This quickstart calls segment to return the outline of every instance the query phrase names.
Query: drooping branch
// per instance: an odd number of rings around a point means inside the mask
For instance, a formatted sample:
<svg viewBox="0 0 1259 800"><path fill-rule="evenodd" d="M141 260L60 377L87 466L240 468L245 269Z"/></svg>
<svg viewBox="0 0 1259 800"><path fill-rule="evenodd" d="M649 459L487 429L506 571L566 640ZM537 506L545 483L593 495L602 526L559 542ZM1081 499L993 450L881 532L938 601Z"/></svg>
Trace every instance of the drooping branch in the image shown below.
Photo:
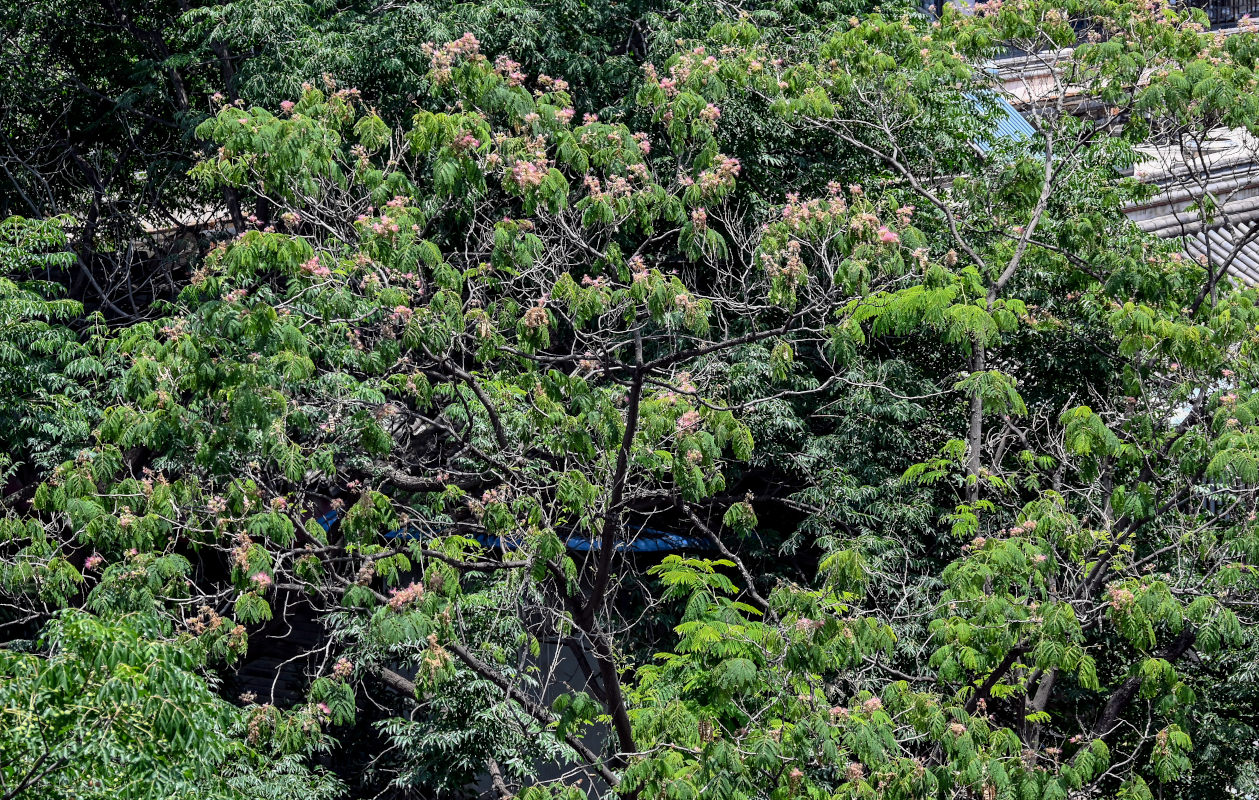
<svg viewBox="0 0 1259 800"><path fill-rule="evenodd" d="M452 642L445 647L453 653L470 669L483 678L500 687L510 699L543 726L553 725L556 721L551 712L512 684L508 679L476 657L464 647ZM602 759L572 733L565 736L565 742L612 788L619 786L620 778L605 765ZM416 684L395 671L382 667L376 672L387 686L413 699L416 697Z"/></svg>
<svg viewBox="0 0 1259 800"><path fill-rule="evenodd" d="M1142 682L1142 677L1138 674L1130 677L1113 692L1093 726L1093 734L1103 738L1111 735L1117 730L1119 717L1136 695ZM1196 627L1187 624L1177 637L1155 656L1170 662L1174 662L1188 652L1196 641Z"/></svg>

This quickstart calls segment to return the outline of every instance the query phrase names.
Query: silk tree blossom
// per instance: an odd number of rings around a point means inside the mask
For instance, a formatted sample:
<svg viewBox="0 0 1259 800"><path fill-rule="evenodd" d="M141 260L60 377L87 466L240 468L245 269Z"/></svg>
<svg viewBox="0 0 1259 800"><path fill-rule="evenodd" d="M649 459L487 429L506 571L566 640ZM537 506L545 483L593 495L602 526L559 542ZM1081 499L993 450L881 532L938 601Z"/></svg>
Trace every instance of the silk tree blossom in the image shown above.
<svg viewBox="0 0 1259 800"><path fill-rule="evenodd" d="M318 256L316 256L303 263L301 267L304 272L319 278L326 278L331 276L331 270L322 264Z"/></svg>
<svg viewBox="0 0 1259 800"><path fill-rule="evenodd" d="M608 193L613 197L627 197L633 194L634 189L627 179L621 176L613 176L608 179Z"/></svg>
<svg viewBox="0 0 1259 800"><path fill-rule="evenodd" d="M495 72L506 79L509 86L519 86L524 82L526 75L520 70L521 64L504 55L500 55L495 59L494 66Z"/></svg>
<svg viewBox="0 0 1259 800"><path fill-rule="evenodd" d="M539 74L537 78L537 82L540 88L548 92L564 92L569 89L569 85L567 81L544 74Z"/></svg>
<svg viewBox="0 0 1259 800"><path fill-rule="evenodd" d="M729 190L734 187L736 178L741 170L741 165L738 159L719 154L714 161L712 167L702 172L696 183L706 195L722 190Z"/></svg>
<svg viewBox="0 0 1259 800"><path fill-rule="evenodd" d="M412 582L409 586L401 589L392 589L390 593L390 598L387 605L396 612L400 612L408 606L422 599L424 594L424 589L421 583Z"/></svg>
<svg viewBox="0 0 1259 800"><path fill-rule="evenodd" d="M584 184L589 193L591 199L597 202L601 202L605 200L606 196L599 179L593 176L585 176Z"/></svg>
<svg viewBox="0 0 1259 800"><path fill-rule="evenodd" d="M1129 589L1113 586L1108 589L1107 598L1112 610L1119 612L1125 611L1135 603L1135 594Z"/></svg>
<svg viewBox="0 0 1259 800"><path fill-rule="evenodd" d="M650 277L646 263L642 256L636 255L629 259L628 265L631 271L633 284L647 283Z"/></svg>
<svg viewBox="0 0 1259 800"><path fill-rule="evenodd" d="M698 429L702 421L702 417L697 411L689 410L680 415L676 423L676 429L679 434L689 433Z"/></svg>
<svg viewBox="0 0 1259 800"><path fill-rule="evenodd" d="M521 159L515 162L512 167L510 178L513 183L523 189L535 188L541 185L547 174L548 168L533 161Z"/></svg>
<svg viewBox="0 0 1259 800"><path fill-rule="evenodd" d="M699 233L708 229L708 216L705 208L700 207L692 210L691 215L691 221L695 230Z"/></svg>
<svg viewBox="0 0 1259 800"><path fill-rule="evenodd" d="M578 360L578 367L584 370L594 372L599 371L601 367L600 363L592 352L586 352L582 358Z"/></svg>
<svg viewBox="0 0 1259 800"><path fill-rule="evenodd" d="M430 58L431 77L435 83L442 84L449 83L452 77L454 65L458 58L483 61L484 57L479 54L480 43L472 33L466 33L458 39L441 46L428 42L421 45L421 52Z"/></svg>
<svg viewBox="0 0 1259 800"><path fill-rule="evenodd" d="M394 308L390 319L396 323L405 323L410 320L413 314L413 310L407 306L399 305Z"/></svg>

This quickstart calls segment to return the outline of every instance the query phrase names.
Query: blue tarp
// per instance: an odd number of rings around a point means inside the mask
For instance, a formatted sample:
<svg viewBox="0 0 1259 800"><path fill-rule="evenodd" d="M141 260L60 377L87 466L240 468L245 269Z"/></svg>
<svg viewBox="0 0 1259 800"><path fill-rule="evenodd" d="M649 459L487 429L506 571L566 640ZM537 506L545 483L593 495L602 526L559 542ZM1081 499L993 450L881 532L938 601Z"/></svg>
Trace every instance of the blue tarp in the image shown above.
<svg viewBox="0 0 1259 800"><path fill-rule="evenodd" d="M706 538L690 537L646 527L639 527L635 538L631 541L623 541L616 544L616 551L645 552L669 552L679 550L712 550L712 545ZM579 552L586 552L599 549L602 541L597 537L593 539L577 534L568 536L566 544L569 549ZM484 546L495 549L503 549L503 544L498 537L479 535L474 537Z"/></svg>
<svg viewBox="0 0 1259 800"><path fill-rule="evenodd" d="M705 538L691 537L647 527L639 527L635 538L631 541L619 542L616 546L617 551L644 552L667 552L679 550L710 550L713 545ZM591 538L578 534L570 534L566 542L568 548L578 552L585 552L600 548L600 538ZM333 508L317 518L316 522L326 531L330 531L342 513ZM493 549L505 549L500 537L476 534L475 539L485 547ZM413 528L402 528L386 533L386 539L413 538L420 534Z"/></svg>

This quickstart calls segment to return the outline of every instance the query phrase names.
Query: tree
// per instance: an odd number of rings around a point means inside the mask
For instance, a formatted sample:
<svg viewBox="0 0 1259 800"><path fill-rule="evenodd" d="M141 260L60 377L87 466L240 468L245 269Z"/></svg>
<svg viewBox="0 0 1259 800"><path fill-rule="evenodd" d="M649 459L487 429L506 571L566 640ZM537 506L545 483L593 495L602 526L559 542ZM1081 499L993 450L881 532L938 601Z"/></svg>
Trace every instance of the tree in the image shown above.
<svg viewBox="0 0 1259 800"><path fill-rule="evenodd" d="M162 639L152 620L130 615L107 622L77 610L60 613L44 630L35 653L0 649L0 694L4 701L4 724L0 742L0 787L6 800L54 796L73 797L174 798L331 797L339 787L293 763L290 753L248 749L232 728L249 727L251 741L257 743L274 721L261 713L250 719L214 694L212 687L197 672L196 650ZM318 709L311 709L299 723L309 747L318 745L321 722ZM214 634L242 642L244 633L221 630Z"/></svg>
<svg viewBox="0 0 1259 800"><path fill-rule="evenodd" d="M63 228L64 219L30 221L15 217L0 222L0 362L6 366L0 378L0 393L5 399L0 415L4 453L0 454L0 475L7 479L25 462L49 469L67 458L74 447L85 440L94 418L92 380L104 376L106 366L68 323L81 321L83 305L74 299L58 298L64 287L45 278L71 261Z"/></svg>
<svg viewBox="0 0 1259 800"><path fill-rule="evenodd" d="M1118 2L1037 2L924 19L873 15L821 27L804 46L733 14L643 69L635 127L579 112L565 79L530 75L510 56L487 57L474 34L425 47L430 91L410 125L395 129L347 85L311 86L273 110L225 104L197 129L217 153L194 171L213 190L255 191L276 213L213 251L160 321L117 329L105 347L118 364L92 448L59 468L10 518L6 562L29 583L9 586L18 606L88 547L119 571L92 594L150 608L210 647L191 610L205 604L230 629L308 614L328 625L306 706L324 702L335 725L356 723L355 686L390 709L378 732L391 747L366 783L453 789L483 769L505 795L560 796L586 790L574 780L538 780L538 761L555 759L599 793L647 797L1065 797L1088 790L1134 798L1174 792L1191 763L1193 684L1245 642L1254 589L1255 297L1132 228L1121 209L1149 191L1123 172L1150 131L1255 124L1247 102L1256 37L1207 35L1194 13ZM747 165L728 154L724 104L729 99L803 133L799 147L833 136L861 159L819 155L818 164L866 165L819 188L812 167L782 174L783 185L738 194ZM1034 136L997 139L1002 85L976 63L1005 45L1054 54L1059 95L1033 110ZM543 648L567 648L592 671L584 686L553 700ZM775 564L755 538L771 524L818 564ZM630 555L659 528L686 540L686 550L643 565Z"/></svg>

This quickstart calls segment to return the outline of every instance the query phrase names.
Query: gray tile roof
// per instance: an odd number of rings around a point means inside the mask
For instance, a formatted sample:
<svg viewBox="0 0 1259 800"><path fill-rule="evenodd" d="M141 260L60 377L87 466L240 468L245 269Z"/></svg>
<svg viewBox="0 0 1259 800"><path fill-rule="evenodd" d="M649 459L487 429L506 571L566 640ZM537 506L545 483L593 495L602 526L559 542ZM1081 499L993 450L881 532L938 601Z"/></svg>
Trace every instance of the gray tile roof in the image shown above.
<svg viewBox="0 0 1259 800"><path fill-rule="evenodd" d="M1252 221L1238 224L1226 225L1185 235L1180 238L1185 254L1200 261L1204 256L1209 263L1218 268L1227 264L1229 274L1248 285L1259 285L1259 222Z"/></svg>

